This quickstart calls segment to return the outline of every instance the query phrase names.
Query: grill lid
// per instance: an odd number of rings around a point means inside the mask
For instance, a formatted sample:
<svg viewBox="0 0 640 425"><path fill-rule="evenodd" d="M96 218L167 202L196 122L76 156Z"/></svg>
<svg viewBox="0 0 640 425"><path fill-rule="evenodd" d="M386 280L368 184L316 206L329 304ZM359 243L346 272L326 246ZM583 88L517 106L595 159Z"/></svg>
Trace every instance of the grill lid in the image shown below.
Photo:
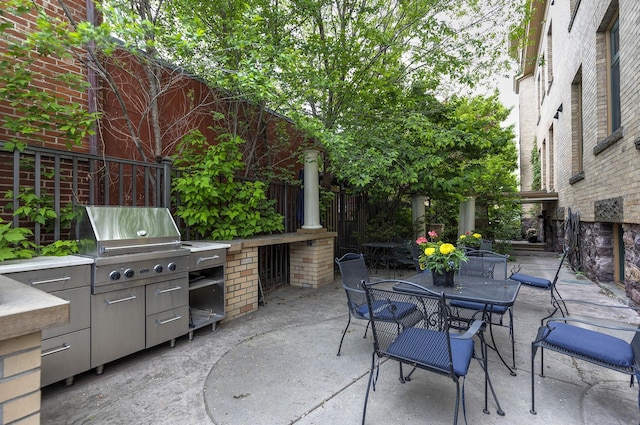
<svg viewBox="0 0 640 425"><path fill-rule="evenodd" d="M167 250L180 248L180 233L170 213L168 208L143 207L93 206L84 206L80 211L77 225L80 253L97 257L146 252L153 250Z"/></svg>

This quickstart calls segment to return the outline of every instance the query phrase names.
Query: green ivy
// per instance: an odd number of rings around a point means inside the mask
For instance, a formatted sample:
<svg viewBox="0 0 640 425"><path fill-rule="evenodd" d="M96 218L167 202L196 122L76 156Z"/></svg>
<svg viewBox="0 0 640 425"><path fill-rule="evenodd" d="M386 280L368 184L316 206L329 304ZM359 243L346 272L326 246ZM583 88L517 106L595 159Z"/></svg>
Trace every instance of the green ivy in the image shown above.
<svg viewBox="0 0 640 425"><path fill-rule="evenodd" d="M244 166L239 146L245 142L241 138L228 135L219 137L217 145L209 145L202 133L196 130L184 137L177 149L178 154L174 164L179 170L179 175L174 178L172 191L178 196L178 205L176 213L199 237L217 240L230 240L236 238L245 238L260 234L266 234L284 231L283 217L275 212L275 201L267 199L266 193L267 185L263 182L236 181L235 176Z"/></svg>
<svg viewBox="0 0 640 425"><path fill-rule="evenodd" d="M541 189L541 163L539 153L537 149L537 143L534 143L531 153L532 175L532 183L531 190L537 191Z"/></svg>

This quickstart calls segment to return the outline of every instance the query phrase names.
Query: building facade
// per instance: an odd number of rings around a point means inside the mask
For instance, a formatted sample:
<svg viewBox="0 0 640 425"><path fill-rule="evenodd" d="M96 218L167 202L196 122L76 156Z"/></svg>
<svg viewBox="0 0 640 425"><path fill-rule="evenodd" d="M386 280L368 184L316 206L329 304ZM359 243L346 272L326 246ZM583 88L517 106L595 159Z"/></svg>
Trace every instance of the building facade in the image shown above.
<svg viewBox="0 0 640 425"><path fill-rule="evenodd" d="M628 297L640 302L640 45L637 27L640 17L640 3L636 0L531 0L531 21L525 27L524 41L519 51L520 73L516 78L516 91L519 95L520 119L521 182L523 191L536 190L557 193L557 201L547 201L539 206L539 218L543 223L543 239L557 251L567 244L578 249L572 264L594 281L619 283L625 286ZM533 187L535 167L539 167L539 187ZM537 164L531 162L536 152L539 159Z"/></svg>

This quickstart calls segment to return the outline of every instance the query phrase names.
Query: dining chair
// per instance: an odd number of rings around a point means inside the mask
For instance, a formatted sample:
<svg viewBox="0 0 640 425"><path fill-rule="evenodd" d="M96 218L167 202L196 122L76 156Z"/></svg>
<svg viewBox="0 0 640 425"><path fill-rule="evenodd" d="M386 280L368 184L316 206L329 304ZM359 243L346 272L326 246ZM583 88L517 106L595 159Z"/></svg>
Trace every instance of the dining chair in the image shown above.
<svg viewBox="0 0 640 425"><path fill-rule="evenodd" d="M461 316L464 310L475 312L471 314L472 318L480 314L485 316L485 320L489 325L489 330L493 346L496 346L493 330L494 325L508 328L509 334L511 341L512 365L508 366L504 360L499 350L496 350L501 360L509 370L511 375L515 376L516 363L515 356L515 339L513 313L513 306L495 305L488 305L481 303L459 300L452 300L450 306L456 308L457 315ZM467 253L468 258L468 262L462 262L460 266L459 275L478 277L495 280L507 280L507 262L509 256L485 250L472 250ZM504 316L508 316L507 323Z"/></svg>
<svg viewBox="0 0 640 425"><path fill-rule="evenodd" d="M401 376L403 364L451 378L456 385L456 397L453 423L457 424L459 409L461 399L463 413L466 423L466 413L464 391L464 383L472 358L476 358L484 372L485 386L485 399L484 412L488 414L487 387L491 389L499 414L503 414L489 377L487 366L486 346L481 330L484 323L480 319L472 322L466 332L460 334L450 328L446 295L426 291L420 286L405 281L388 280L377 282L372 282L364 285L371 319L371 325L374 342L371 365L362 418L362 424L364 425L370 390L376 390L376 383L380 365L384 358L396 361L400 364ZM416 305L421 314L421 319L409 327L403 322L400 310L395 306L403 304ZM480 355L475 352L473 338L476 334L480 339ZM395 283L408 284L410 289L404 290L392 289ZM407 376L402 382L411 380Z"/></svg>
<svg viewBox="0 0 640 425"><path fill-rule="evenodd" d="M535 396L535 359L538 349L540 350L540 376L544 376L545 369L544 360L544 349L548 350L612 370L629 375L632 387L635 379L640 380L640 326L636 327L623 326L619 323L614 324L577 317L573 317L563 314L562 317L548 317L543 319L535 339L532 343L531 358L531 413L536 415ZM637 313L639 309L620 305L606 305L580 300L568 300L564 303L575 303L579 305L590 305L590 308L614 309L618 311L624 309ZM611 335L611 330L619 334L633 335L630 341ZM640 392L637 400L640 408Z"/></svg>
<svg viewBox="0 0 640 425"><path fill-rule="evenodd" d="M365 260L362 254L348 253L340 257L335 259L341 274L343 285L347 298L347 304L349 313L347 325L343 331L337 355L340 356L341 352L341 348L352 318L363 320L367 320L364 337L366 338L370 322L370 315L367 305L365 291L363 285L371 281ZM395 306L397 310L397 314L402 320L405 325L410 326L416 321L420 319L416 306L408 303L400 303ZM381 317L382 321L386 317Z"/></svg>
<svg viewBox="0 0 640 425"><path fill-rule="evenodd" d="M545 290L550 292L551 304L554 308L558 309L562 315L568 314L567 306L558 290L556 285L564 262L571 250L565 249L564 250L553 280L538 277L522 273L519 272L521 268L520 266L511 272L509 279L517 281L524 285L537 289Z"/></svg>

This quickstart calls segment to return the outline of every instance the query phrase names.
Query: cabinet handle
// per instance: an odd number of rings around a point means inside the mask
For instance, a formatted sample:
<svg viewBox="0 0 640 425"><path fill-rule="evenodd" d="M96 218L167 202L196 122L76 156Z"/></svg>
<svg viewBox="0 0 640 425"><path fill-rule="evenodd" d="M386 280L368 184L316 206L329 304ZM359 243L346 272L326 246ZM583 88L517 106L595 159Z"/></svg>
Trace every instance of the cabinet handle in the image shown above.
<svg viewBox="0 0 640 425"><path fill-rule="evenodd" d="M182 288L181 286L177 286L175 287L162 290L158 290L157 289L156 294L161 294L176 291L181 290Z"/></svg>
<svg viewBox="0 0 640 425"><path fill-rule="evenodd" d="M220 258L220 256L218 255L213 255L215 256L207 257L199 257L196 263L196 265L200 264L202 262L210 260L214 260Z"/></svg>
<svg viewBox="0 0 640 425"><path fill-rule="evenodd" d="M112 300L105 300L105 303L108 305L116 304L122 302L133 300L137 298L135 295L116 300L110 301Z"/></svg>
<svg viewBox="0 0 640 425"><path fill-rule="evenodd" d="M41 353L41 357L44 357L53 354L70 349L71 347L72 346L66 343L63 343L61 347L55 348L48 351L44 352Z"/></svg>
<svg viewBox="0 0 640 425"><path fill-rule="evenodd" d="M32 280L31 283L32 286L43 284L58 282L64 282L70 280L71 276L65 276L63 277L50 279L42 280Z"/></svg>
<svg viewBox="0 0 640 425"><path fill-rule="evenodd" d="M180 319L183 317L179 315L177 316L166 320L160 321L156 321L159 325L163 325Z"/></svg>

